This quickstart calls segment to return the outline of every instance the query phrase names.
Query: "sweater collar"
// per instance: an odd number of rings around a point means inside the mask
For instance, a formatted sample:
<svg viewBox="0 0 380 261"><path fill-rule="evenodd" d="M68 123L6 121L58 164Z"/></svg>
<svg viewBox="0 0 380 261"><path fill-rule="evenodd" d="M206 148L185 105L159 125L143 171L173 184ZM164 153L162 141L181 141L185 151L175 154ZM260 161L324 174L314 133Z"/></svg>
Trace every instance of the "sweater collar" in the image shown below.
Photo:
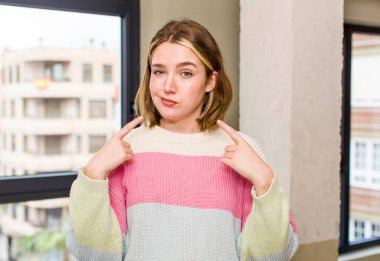
<svg viewBox="0 0 380 261"><path fill-rule="evenodd" d="M161 127L157 126L154 126L151 130L153 134L171 142L183 144L194 144L206 142L217 137L218 136L223 132L223 130L219 128L219 127L211 131L206 131L195 133L181 133L170 131ZM149 129L149 127L143 126L144 128Z"/></svg>

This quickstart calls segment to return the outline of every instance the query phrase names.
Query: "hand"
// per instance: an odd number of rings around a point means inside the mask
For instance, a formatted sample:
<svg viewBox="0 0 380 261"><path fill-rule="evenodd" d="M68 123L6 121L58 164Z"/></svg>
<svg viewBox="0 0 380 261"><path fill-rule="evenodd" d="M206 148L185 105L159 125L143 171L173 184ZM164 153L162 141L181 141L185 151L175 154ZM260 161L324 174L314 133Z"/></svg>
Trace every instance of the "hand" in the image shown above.
<svg viewBox="0 0 380 261"><path fill-rule="evenodd" d="M250 145L240 136L238 132L228 125L222 121L218 119L217 123L232 139L236 143L233 145L229 145L225 147L225 152L221 161L225 164L229 166L233 169L243 177L251 181L255 187L256 193L256 197L266 193L270 187L272 180L274 176L272 171L269 166L265 163Z"/></svg>
<svg viewBox="0 0 380 261"><path fill-rule="evenodd" d="M90 160L87 165L85 169L85 175L92 179L104 180L109 172L120 165L126 161L131 159L133 154L130 144L124 141L123 142L123 138L135 127L142 122L143 118L142 116L136 118L127 124L100 148Z"/></svg>

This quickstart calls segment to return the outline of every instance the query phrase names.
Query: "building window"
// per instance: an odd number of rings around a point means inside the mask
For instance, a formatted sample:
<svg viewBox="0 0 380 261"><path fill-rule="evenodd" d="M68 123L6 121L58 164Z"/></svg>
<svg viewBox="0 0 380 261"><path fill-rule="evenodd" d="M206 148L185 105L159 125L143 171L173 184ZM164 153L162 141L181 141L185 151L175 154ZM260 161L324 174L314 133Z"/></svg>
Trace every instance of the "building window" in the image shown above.
<svg viewBox="0 0 380 261"><path fill-rule="evenodd" d="M16 105L14 100L12 100L11 103L11 115L10 115L13 119L16 115Z"/></svg>
<svg viewBox="0 0 380 261"><path fill-rule="evenodd" d="M94 153L98 151L103 145L106 141L106 136L104 135L90 135L89 140L89 153Z"/></svg>
<svg viewBox="0 0 380 261"><path fill-rule="evenodd" d="M112 65L103 65L103 81L107 83L112 82Z"/></svg>
<svg viewBox="0 0 380 261"><path fill-rule="evenodd" d="M13 133L11 136L11 151L15 152L16 150L16 137Z"/></svg>
<svg viewBox="0 0 380 261"><path fill-rule="evenodd" d="M16 67L16 82L19 83L20 81L20 67L18 64Z"/></svg>
<svg viewBox="0 0 380 261"><path fill-rule="evenodd" d="M374 144L373 145L373 163L372 165L373 171L377 171L376 172L380 171L380 144L376 143Z"/></svg>
<svg viewBox="0 0 380 261"><path fill-rule="evenodd" d="M11 84L12 82L12 67L10 67L8 68L9 78L8 83Z"/></svg>
<svg viewBox="0 0 380 261"><path fill-rule="evenodd" d="M366 144L362 142L356 142L355 145L355 168L358 169L365 169L366 165Z"/></svg>
<svg viewBox="0 0 380 261"><path fill-rule="evenodd" d="M24 145L24 153L29 153L29 149L28 146L29 148L28 143L28 136L25 135L24 138L24 143L23 141Z"/></svg>
<svg viewBox="0 0 380 261"><path fill-rule="evenodd" d="M77 146L77 153L80 154L82 153L82 143L81 145L82 140L80 135L78 135L76 140Z"/></svg>
<svg viewBox="0 0 380 261"><path fill-rule="evenodd" d="M46 136L44 137L45 145L45 155L57 155L62 154L61 149L61 140L59 136Z"/></svg>
<svg viewBox="0 0 380 261"><path fill-rule="evenodd" d="M372 237L380 237L380 223L372 223L371 227Z"/></svg>
<svg viewBox="0 0 380 261"><path fill-rule="evenodd" d="M64 79L64 64L62 63L45 63L45 67L44 74L45 78L49 79L56 82L63 81Z"/></svg>
<svg viewBox="0 0 380 261"><path fill-rule="evenodd" d="M24 207L24 221L27 222L29 221L29 208L26 204Z"/></svg>
<svg viewBox="0 0 380 261"><path fill-rule="evenodd" d="M45 225L50 228L55 228L60 227L60 226L62 222L62 208L54 208L50 209L46 209L46 220Z"/></svg>
<svg viewBox="0 0 380 261"><path fill-rule="evenodd" d="M54 118L61 118L61 110L60 108L61 104L60 99L44 99L44 106L45 118L51 119Z"/></svg>
<svg viewBox="0 0 380 261"><path fill-rule="evenodd" d="M90 64L83 64L83 82L92 82L92 65Z"/></svg>
<svg viewBox="0 0 380 261"><path fill-rule="evenodd" d="M378 235L380 215L379 211L380 207L380 144L378 136L378 127L380 123L380 95L378 91L380 84L380 76L377 71L380 66L380 28L351 25L345 24L344 29L344 52L343 85L343 112L341 128L342 138L341 185L341 208L340 241L339 252L342 253L380 243L380 239L374 235Z"/></svg>
<svg viewBox="0 0 380 261"><path fill-rule="evenodd" d="M92 118L106 118L106 101L90 101L89 104L89 117Z"/></svg>
<svg viewBox="0 0 380 261"><path fill-rule="evenodd" d="M1 71L2 84L5 84L5 68L2 68Z"/></svg>
<svg viewBox="0 0 380 261"><path fill-rule="evenodd" d="M361 240L365 238L365 223L364 221L356 220L354 222L354 236L355 240Z"/></svg>
<svg viewBox="0 0 380 261"><path fill-rule="evenodd" d="M6 114L6 103L4 99L2 102L2 116L4 117L8 116Z"/></svg>
<svg viewBox="0 0 380 261"><path fill-rule="evenodd" d="M3 150L6 151L7 149L7 142L6 135L4 132L2 136L3 138Z"/></svg>

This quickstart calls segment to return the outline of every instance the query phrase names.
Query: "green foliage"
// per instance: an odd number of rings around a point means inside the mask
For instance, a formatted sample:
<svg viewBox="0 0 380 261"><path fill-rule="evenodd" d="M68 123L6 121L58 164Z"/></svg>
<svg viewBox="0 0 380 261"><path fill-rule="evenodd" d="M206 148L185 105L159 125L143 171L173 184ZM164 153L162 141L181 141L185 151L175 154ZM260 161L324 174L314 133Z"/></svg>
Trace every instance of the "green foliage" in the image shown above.
<svg viewBox="0 0 380 261"><path fill-rule="evenodd" d="M39 232L32 236L27 236L21 237L17 239L18 250L20 256L23 256L36 253L41 254L46 253L52 251L63 250L65 247L65 242L66 240L64 231L59 230L55 230L51 231L43 231Z"/></svg>

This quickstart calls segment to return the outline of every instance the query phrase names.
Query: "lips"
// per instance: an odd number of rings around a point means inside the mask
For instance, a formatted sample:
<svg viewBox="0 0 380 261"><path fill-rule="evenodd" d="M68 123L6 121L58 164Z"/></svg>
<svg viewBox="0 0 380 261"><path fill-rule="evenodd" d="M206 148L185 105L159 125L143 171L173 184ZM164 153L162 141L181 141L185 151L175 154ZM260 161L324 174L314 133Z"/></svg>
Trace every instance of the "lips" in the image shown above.
<svg viewBox="0 0 380 261"><path fill-rule="evenodd" d="M161 97L161 99L162 103L166 106L171 107L177 104L177 102L172 100Z"/></svg>

